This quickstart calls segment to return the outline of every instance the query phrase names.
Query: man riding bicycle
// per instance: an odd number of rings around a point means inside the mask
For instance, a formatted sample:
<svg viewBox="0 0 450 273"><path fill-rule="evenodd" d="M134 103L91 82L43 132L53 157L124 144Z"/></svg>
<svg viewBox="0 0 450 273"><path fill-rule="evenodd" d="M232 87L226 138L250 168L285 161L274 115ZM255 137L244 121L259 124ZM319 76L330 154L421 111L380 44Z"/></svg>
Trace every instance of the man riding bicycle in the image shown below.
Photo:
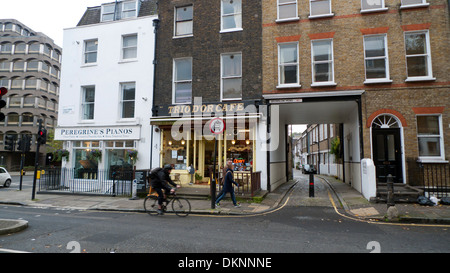
<svg viewBox="0 0 450 273"><path fill-rule="evenodd" d="M157 173L156 178L151 180L151 185L153 189L157 192L158 196L158 209L157 211L159 215L163 215L162 205L166 198L166 195L173 193L175 190L168 185L170 184L175 187L179 188L180 186L173 182L170 176L171 170L174 168L169 164L167 165L166 165ZM164 189L164 194L163 192Z"/></svg>

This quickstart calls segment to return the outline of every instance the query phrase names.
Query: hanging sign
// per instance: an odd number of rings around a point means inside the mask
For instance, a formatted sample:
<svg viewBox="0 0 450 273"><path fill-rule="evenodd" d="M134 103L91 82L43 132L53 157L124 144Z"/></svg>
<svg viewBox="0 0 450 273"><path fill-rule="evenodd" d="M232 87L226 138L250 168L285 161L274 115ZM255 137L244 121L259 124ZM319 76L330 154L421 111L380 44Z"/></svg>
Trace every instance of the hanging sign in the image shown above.
<svg viewBox="0 0 450 273"><path fill-rule="evenodd" d="M223 119L221 118L215 118L210 121L210 131L214 134L222 134L225 129L225 123Z"/></svg>

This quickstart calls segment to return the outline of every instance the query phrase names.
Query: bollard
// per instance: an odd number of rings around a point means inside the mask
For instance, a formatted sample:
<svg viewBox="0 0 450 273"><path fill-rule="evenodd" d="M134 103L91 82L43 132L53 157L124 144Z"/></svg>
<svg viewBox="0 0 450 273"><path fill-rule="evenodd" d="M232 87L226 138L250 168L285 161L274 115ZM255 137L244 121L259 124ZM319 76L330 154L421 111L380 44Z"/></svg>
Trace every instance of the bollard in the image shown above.
<svg viewBox="0 0 450 273"><path fill-rule="evenodd" d="M314 176L311 172L310 174L309 179L309 197L314 197Z"/></svg>
<svg viewBox="0 0 450 273"><path fill-rule="evenodd" d="M132 182L132 197L128 200L139 200L139 198L137 196L137 181L135 178Z"/></svg>
<svg viewBox="0 0 450 273"><path fill-rule="evenodd" d="M393 177L390 173L387 177L387 208L392 207L390 206L395 206L394 197L394 188Z"/></svg>

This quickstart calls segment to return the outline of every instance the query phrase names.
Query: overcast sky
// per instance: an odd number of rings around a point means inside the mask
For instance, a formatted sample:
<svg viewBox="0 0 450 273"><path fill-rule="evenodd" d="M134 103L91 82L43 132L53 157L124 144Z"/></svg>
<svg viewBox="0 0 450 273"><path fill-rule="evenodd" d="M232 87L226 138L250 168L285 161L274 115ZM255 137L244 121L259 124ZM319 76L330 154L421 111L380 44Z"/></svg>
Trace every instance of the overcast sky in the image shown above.
<svg viewBox="0 0 450 273"><path fill-rule="evenodd" d="M53 39L58 46L63 46L63 29L68 28L75 27L88 7L97 6L101 5L103 3L113 2L115 0L0 0L0 19L16 19L31 29L36 32L41 32Z"/></svg>

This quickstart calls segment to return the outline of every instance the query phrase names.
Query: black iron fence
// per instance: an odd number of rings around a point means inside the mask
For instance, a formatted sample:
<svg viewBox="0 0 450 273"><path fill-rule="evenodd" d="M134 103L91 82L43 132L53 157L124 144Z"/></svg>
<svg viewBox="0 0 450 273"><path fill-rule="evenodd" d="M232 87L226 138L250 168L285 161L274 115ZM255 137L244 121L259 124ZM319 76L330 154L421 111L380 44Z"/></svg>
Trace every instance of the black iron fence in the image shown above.
<svg viewBox="0 0 450 273"><path fill-rule="evenodd" d="M119 170L115 169L108 170L88 169L56 168L42 170L41 173L38 188L39 192L62 192L82 194L93 194L115 196L130 196L132 192L132 182L134 174L132 169Z"/></svg>
<svg viewBox="0 0 450 273"><path fill-rule="evenodd" d="M233 174L235 182L239 183L239 187L235 188L235 193L238 194L247 194L253 197L256 192L260 190L261 190L261 172L245 171L246 172L235 171ZM219 191L221 191L223 186L219 182ZM219 179L222 180L223 174L220 174L220 175Z"/></svg>
<svg viewBox="0 0 450 273"><path fill-rule="evenodd" d="M449 196L450 190L450 167L449 163L419 163L420 173L419 177L420 177L422 181L422 186L425 193L429 196L433 195L439 198Z"/></svg>

